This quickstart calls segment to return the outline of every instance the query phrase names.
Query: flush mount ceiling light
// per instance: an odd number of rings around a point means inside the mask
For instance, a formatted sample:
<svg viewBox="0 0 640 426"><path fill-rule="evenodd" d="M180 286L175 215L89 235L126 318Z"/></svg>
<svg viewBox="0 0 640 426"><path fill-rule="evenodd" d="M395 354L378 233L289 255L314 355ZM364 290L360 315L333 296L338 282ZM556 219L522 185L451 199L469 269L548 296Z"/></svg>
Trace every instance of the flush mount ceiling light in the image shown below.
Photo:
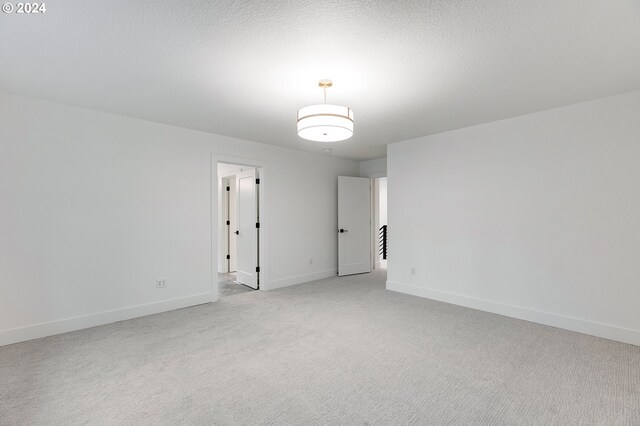
<svg viewBox="0 0 640 426"><path fill-rule="evenodd" d="M328 88L332 87L332 80L319 80L319 86L324 90L324 104L320 104L308 106L299 110L297 114L297 127L298 135L304 139L321 142L335 142L344 140L352 137L354 124L353 117L353 113L350 108L338 105L326 104L326 93Z"/></svg>

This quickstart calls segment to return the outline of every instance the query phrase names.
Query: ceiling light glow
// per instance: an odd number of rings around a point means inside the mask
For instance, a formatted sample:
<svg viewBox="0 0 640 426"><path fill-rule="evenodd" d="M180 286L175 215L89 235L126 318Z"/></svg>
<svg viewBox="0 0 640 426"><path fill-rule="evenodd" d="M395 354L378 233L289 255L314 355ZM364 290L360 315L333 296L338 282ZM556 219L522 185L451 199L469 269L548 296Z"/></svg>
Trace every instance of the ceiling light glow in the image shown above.
<svg viewBox="0 0 640 426"><path fill-rule="evenodd" d="M319 85L324 91L325 103L308 106L299 110L297 114L297 127L298 135L303 138L308 140L320 142L336 142L348 139L353 136L354 126L353 112L350 108L338 105L326 104L326 90L333 85L331 80L320 80Z"/></svg>

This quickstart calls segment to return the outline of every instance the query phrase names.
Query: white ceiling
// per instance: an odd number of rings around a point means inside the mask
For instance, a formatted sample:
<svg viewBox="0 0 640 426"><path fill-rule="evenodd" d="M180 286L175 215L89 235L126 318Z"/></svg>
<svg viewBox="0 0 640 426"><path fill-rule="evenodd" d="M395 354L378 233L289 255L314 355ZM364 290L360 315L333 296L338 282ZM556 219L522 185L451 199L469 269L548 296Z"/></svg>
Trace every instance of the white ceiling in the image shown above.
<svg viewBox="0 0 640 426"><path fill-rule="evenodd" d="M327 146L299 139L295 131L295 110L322 100L317 79L334 79L328 102L349 105L355 113L355 137L331 145L333 155L360 160L385 156L387 143L632 90L640 89L640 0L542 0L326 1L298 0L276 1L206 1L59 0L48 2L45 15L0 14L0 90L261 142L318 152Z"/></svg>

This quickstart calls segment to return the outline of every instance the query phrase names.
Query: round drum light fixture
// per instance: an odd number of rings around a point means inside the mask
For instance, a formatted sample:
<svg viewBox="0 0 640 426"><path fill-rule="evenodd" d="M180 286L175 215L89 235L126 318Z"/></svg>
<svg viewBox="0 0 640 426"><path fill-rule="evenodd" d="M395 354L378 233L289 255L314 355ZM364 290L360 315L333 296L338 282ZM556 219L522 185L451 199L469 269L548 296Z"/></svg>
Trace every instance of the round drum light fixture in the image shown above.
<svg viewBox="0 0 640 426"><path fill-rule="evenodd" d="M324 91L324 104L320 104L308 106L301 109L297 112L297 127L298 135L305 139L320 142L338 142L352 137L354 125L353 116L353 112L350 108L338 105L326 104L326 93L328 88L332 87L332 80L320 80L319 85Z"/></svg>

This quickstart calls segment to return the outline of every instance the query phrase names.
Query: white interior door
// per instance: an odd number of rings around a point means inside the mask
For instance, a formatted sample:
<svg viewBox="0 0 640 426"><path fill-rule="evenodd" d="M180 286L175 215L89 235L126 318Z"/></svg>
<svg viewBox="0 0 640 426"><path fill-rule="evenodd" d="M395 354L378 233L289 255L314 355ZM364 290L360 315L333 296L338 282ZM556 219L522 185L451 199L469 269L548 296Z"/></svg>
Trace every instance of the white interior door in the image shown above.
<svg viewBox="0 0 640 426"><path fill-rule="evenodd" d="M339 276L371 272L371 213L372 209L371 198L371 180L367 178L349 177L338 176L338 183L338 272Z"/></svg>
<svg viewBox="0 0 640 426"><path fill-rule="evenodd" d="M236 238L237 264L237 281L255 289L258 289L258 279L256 269L258 265L257 252L258 245L257 234L258 230L256 226L257 221L257 201L256 178L255 169L251 168L236 174L237 219Z"/></svg>

